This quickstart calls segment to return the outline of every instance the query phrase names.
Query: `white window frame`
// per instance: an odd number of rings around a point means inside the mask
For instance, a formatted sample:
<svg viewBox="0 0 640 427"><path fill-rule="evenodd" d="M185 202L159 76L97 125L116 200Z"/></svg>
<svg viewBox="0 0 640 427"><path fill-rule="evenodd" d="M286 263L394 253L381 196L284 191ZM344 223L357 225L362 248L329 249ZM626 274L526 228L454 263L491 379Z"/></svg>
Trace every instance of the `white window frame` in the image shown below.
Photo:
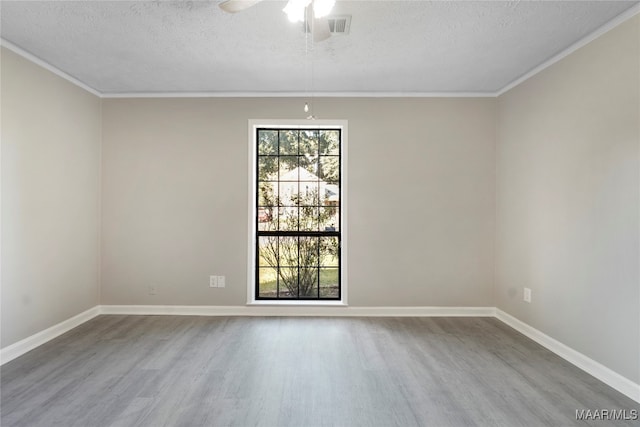
<svg viewBox="0 0 640 427"><path fill-rule="evenodd" d="M348 187L347 182L348 120L265 120L251 119L248 124L249 158L248 164L249 170L249 180L248 203L249 208L248 225L247 299L247 305L312 306L347 306L348 287L347 278L348 231L346 226L347 222ZM341 162L340 166L341 182L340 219L341 241L340 273L341 299L324 301L320 300L256 300L255 289L255 270L256 249L255 245L256 225L255 217L257 213L255 204L257 160L257 128L271 128L296 129L320 129L324 128L341 129Z"/></svg>

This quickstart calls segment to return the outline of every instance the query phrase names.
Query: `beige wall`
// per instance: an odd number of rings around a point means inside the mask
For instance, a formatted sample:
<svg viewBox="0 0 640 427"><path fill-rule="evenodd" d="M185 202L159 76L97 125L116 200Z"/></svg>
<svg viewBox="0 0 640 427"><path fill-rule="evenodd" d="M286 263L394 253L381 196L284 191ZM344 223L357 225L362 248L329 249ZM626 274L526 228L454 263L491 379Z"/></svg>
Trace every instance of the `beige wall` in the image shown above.
<svg viewBox="0 0 640 427"><path fill-rule="evenodd" d="M245 305L247 297L249 156L248 119L299 119L303 116L301 99L236 99L106 99L103 104L103 129L102 304L124 304ZM348 295L350 306L492 306L495 168L495 99L316 99L316 113L322 118L346 119L349 123L348 158ZM226 275L226 289L208 288L208 275ZM148 286L155 286L157 295L149 295Z"/></svg>
<svg viewBox="0 0 640 427"><path fill-rule="evenodd" d="M497 231L496 306L503 310L634 381L640 383L640 305L639 248L640 214L639 210L640 78L640 18L636 17L613 30L499 98L497 153ZM522 302L522 287L532 288L532 304Z"/></svg>
<svg viewBox="0 0 640 427"><path fill-rule="evenodd" d="M1 241L2 253L1 318L2 348L82 312L98 304L99 262L99 177L101 129L101 112L100 99L3 48L1 54L1 97L2 202Z"/></svg>

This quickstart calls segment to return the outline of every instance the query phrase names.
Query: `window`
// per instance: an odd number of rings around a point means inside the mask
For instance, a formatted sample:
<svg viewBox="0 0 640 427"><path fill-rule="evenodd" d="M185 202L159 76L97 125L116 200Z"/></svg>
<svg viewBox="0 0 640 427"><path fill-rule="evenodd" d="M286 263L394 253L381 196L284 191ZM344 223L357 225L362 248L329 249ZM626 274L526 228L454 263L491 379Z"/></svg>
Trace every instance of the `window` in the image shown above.
<svg viewBox="0 0 640 427"><path fill-rule="evenodd" d="M255 215L254 220L255 240L254 265L255 300L341 300L341 162L342 128L276 128L256 127Z"/></svg>

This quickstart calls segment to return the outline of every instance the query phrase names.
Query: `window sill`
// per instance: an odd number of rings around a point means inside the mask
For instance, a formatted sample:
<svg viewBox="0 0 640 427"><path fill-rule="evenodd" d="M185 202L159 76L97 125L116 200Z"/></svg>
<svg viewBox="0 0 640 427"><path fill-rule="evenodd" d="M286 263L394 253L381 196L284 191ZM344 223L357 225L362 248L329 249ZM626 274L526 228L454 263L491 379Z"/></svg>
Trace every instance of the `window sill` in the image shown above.
<svg viewBox="0 0 640 427"><path fill-rule="evenodd" d="M298 307L302 306L307 307L311 307L315 306L320 307L348 307L348 304L342 301L335 300L327 301L305 300L288 301L268 300L259 300L255 301L249 302L248 301L247 306L279 306Z"/></svg>

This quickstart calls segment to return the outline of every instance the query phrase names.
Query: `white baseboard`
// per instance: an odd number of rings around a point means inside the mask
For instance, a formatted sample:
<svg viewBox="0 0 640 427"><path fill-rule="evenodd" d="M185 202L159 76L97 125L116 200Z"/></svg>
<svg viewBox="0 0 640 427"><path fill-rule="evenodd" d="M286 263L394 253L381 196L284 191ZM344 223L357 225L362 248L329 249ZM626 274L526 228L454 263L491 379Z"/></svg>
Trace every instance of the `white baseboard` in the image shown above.
<svg viewBox="0 0 640 427"><path fill-rule="evenodd" d="M137 315L183 315L206 316L311 316L362 317L492 317L496 314L494 307L363 307L341 306L302 306L277 304L271 305L262 303L258 305L234 306L189 306L135 305L107 305L101 306L101 313L106 314Z"/></svg>
<svg viewBox="0 0 640 427"><path fill-rule="evenodd" d="M640 403L640 385L615 372L598 362L571 348L516 318L501 310L496 308L495 311L495 317L524 335L601 381L639 403Z"/></svg>
<svg viewBox="0 0 640 427"><path fill-rule="evenodd" d="M100 307L96 306L44 330L15 343L4 348L0 349L0 366L59 336L80 325L92 319L101 314Z"/></svg>

